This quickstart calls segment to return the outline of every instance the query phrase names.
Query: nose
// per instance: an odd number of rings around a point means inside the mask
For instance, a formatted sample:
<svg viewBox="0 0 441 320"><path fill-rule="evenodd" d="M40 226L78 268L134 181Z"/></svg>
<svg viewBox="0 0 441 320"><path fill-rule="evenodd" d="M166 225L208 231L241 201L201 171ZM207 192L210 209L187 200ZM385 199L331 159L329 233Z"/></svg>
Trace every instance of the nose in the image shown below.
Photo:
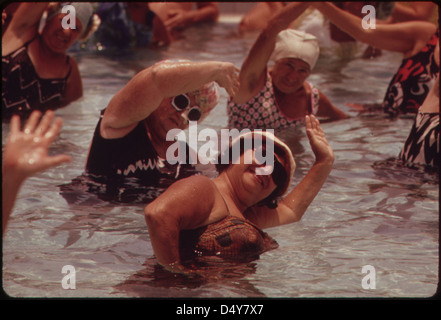
<svg viewBox="0 0 441 320"><path fill-rule="evenodd" d="M300 73L298 69L294 69L290 71L286 76L291 82L295 82L299 80L300 78Z"/></svg>

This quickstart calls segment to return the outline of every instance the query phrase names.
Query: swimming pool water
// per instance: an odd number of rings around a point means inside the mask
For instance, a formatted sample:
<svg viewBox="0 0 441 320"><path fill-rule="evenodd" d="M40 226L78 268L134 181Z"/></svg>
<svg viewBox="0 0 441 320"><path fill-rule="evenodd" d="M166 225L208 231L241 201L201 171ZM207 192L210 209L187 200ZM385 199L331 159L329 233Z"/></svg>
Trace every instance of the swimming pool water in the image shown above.
<svg viewBox="0 0 441 320"><path fill-rule="evenodd" d="M402 59L399 54L384 52L381 57L370 60L357 58L346 60L326 55L321 57L310 81L317 85L340 108L351 114L350 119L322 124L336 157L335 166L326 183L299 223L265 230L279 243L279 248L265 253L257 260L241 264L213 261L200 267L205 276L191 278L171 275L160 268L155 261L143 215L143 204L115 204L100 200L84 193L77 202L69 204L61 194L59 186L69 182L83 173L89 145L100 113L114 94L128 82L135 73L159 60L182 58L198 61L209 60L231 61L240 67L256 35L237 36L235 23L221 22L216 25L186 30L185 39L159 50L141 49L132 56L118 59L90 52L74 52L83 75L84 97L56 113L64 119L64 128L50 152L72 154L72 162L30 178L22 187L3 242L3 290L12 297L301 297L430 297L436 292L438 282L439 188L436 175L400 167L387 159L397 156L411 128L412 118L391 120L378 113L360 115L344 104L349 102L362 103L381 102L386 86ZM293 148L297 164L293 185L300 181L314 161L303 127L279 133ZM226 127L226 93L222 88L220 104L199 127L219 130ZM69 290L62 287L64 265L74 265L76 273L76 288ZM364 265L375 267L375 289L365 289L362 285ZM8 124L2 124L3 144L9 128Z"/></svg>

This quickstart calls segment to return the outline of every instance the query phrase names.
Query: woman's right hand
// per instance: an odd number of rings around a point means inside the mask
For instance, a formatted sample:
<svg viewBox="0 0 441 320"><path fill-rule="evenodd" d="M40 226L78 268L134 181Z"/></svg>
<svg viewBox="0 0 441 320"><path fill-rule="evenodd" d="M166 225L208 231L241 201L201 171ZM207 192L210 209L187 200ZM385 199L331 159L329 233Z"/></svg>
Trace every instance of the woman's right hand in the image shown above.
<svg viewBox="0 0 441 320"><path fill-rule="evenodd" d="M240 70L234 64L227 62L221 62L216 80L217 83L226 90L230 97L234 97L238 92L240 83L239 82L239 74Z"/></svg>

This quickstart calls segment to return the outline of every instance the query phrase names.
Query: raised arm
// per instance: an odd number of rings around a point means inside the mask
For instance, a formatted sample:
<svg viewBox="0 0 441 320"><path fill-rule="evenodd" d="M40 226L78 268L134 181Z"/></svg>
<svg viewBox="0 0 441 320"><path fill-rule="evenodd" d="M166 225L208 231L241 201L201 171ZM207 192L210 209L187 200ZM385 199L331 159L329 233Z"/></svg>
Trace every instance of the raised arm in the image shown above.
<svg viewBox="0 0 441 320"><path fill-rule="evenodd" d="M399 2L395 3L391 16L393 22L403 21L418 20L428 20L436 9L436 3L432 1L413 1L405 5Z"/></svg>
<svg viewBox="0 0 441 320"><path fill-rule="evenodd" d="M250 99L263 84L266 75L267 65L275 46L276 38L279 32L286 29L296 19L305 11L309 4L305 2L298 3L292 3L280 10L268 23L265 29L260 34L250 51L242 66L240 74L240 89L238 93L233 99L235 103L244 103Z"/></svg>
<svg viewBox="0 0 441 320"><path fill-rule="evenodd" d="M2 172L3 176L2 207L2 214L3 218L2 223L4 232L21 185L27 178L39 172L66 162L70 161L70 157L66 155L58 155L52 156L48 155L48 151L51 144L57 136L62 126L62 121L59 117L52 123L54 119L54 115L53 111L48 111L40 122L41 113L38 111L34 111L29 118L24 127L23 132L20 128L20 118L16 115L11 118L10 131L3 154L3 161Z"/></svg>
<svg viewBox="0 0 441 320"><path fill-rule="evenodd" d="M141 121L148 117L161 103L163 99L196 90L208 82L215 81L231 95L235 95L238 89L238 69L232 64L228 62L209 61L205 62L185 62L167 62L159 63L140 72L122 89L113 97L108 106L103 118L102 129L119 130L129 131Z"/></svg>
<svg viewBox="0 0 441 320"><path fill-rule="evenodd" d="M359 41L363 42L380 49L404 53L404 57L408 57L417 53L427 42L435 32L436 26L428 22L418 21L414 21L390 24L376 24L376 29L367 28L363 28L362 19L337 7L331 3L327 2L315 2L313 5L334 24L339 28Z"/></svg>
<svg viewBox="0 0 441 320"><path fill-rule="evenodd" d="M6 31L2 37L2 55L8 54L33 38L37 34L39 25L40 19L44 12L48 7L49 2L22 2L16 10Z"/></svg>
<svg viewBox="0 0 441 320"><path fill-rule="evenodd" d="M318 120L313 116L306 116L306 131L312 150L315 155L316 159L315 163L307 174L295 188L281 201L276 209L269 209L265 207L253 207L244 214L249 220L255 223L262 228L267 228L292 223L300 220L313 200L321 189L332 169L334 158L334 153L327 140Z"/></svg>
<svg viewBox="0 0 441 320"><path fill-rule="evenodd" d="M180 264L179 245L179 235L181 230L197 228L205 224L211 213L215 202L215 198L214 185L208 177L200 176L194 176L189 178L177 181L173 184L162 194L145 208L145 217L152 246L159 264L172 271L179 272L182 268Z"/></svg>

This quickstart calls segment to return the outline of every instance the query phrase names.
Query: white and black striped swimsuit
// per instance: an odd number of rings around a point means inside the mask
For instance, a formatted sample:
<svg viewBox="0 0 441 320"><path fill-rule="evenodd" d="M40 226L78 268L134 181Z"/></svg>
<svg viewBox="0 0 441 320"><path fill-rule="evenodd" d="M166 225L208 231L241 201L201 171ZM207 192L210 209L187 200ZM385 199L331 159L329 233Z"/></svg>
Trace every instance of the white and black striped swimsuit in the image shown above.
<svg viewBox="0 0 441 320"><path fill-rule="evenodd" d="M399 159L407 166L421 165L432 168L439 168L441 163L440 152L440 113L423 113L419 112L417 115L409 135L402 150L399 155Z"/></svg>

